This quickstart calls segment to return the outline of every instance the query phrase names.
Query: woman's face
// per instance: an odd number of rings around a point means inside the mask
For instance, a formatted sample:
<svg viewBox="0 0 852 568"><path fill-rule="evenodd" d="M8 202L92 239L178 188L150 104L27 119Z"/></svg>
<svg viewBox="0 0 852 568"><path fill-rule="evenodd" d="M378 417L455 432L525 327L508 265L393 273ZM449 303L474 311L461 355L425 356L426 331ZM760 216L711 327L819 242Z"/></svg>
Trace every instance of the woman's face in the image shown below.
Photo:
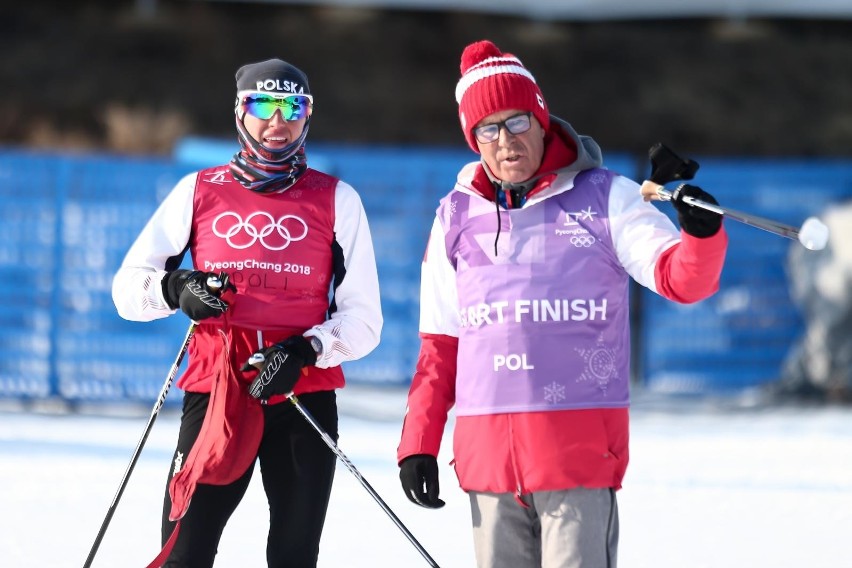
<svg viewBox="0 0 852 568"><path fill-rule="evenodd" d="M298 96L276 97L262 93L254 93L244 97L241 107L243 124L252 138L266 148L273 151L281 150L294 142L301 136L311 112L312 101L307 96Z"/></svg>

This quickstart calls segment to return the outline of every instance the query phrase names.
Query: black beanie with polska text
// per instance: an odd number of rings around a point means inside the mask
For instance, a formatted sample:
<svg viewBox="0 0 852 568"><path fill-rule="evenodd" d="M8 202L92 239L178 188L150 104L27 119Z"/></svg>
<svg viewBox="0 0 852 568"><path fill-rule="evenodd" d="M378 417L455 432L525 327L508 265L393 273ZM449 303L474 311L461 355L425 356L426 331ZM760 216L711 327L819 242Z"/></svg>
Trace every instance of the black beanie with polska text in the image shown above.
<svg viewBox="0 0 852 568"><path fill-rule="evenodd" d="M268 60L244 65L237 70L236 77L237 92L250 91L259 91L277 94L288 94L311 95L306 74L293 65L279 59L270 59Z"/></svg>

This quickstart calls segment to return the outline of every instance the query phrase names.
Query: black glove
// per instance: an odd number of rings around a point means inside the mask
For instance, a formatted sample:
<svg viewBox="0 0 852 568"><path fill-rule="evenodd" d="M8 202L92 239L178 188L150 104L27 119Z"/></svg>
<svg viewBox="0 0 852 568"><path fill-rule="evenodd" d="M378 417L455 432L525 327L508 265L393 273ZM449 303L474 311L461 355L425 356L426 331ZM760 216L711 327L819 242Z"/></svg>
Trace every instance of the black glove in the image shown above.
<svg viewBox="0 0 852 568"><path fill-rule="evenodd" d="M254 353L240 370L247 371L258 369L260 372L249 387L249 393L252 397L265 400L276 394L288 394L292 392L294 387L301 375L301 370L305 367L316 363L317 355L308 339L300 335L296 335Z"/></svg>
<svg viewBox="0 0 852 568"><path fill-rule="evenodd" d="M404 458L400 464L400 480L405 494L411 502L426 508L435 509L443 507L446 503L438 498L439 492L439 484L438 467L436 457L426 454L416 454Z"/></svg>
<svg viewBox="0 0 852 568"><path fill-rule="evenodd" d="M686 233L699 238L706 238L716 234L722 225L722 215L705 209L687 204L683 201L684 195L715 205L719 205L714 197L699 187L686 184L682 184L673 192L671 201L677 212L680 226Z"/></svg>
<svg viewBox="0 0 852 568"><path fill-rule="evenodd" d="M225 290L235 291L235 287L229 281L228 274L185 270L180 269L167 273L162 280L163 293L167 303L171 309L179 308L194 321L200 321L207 318L218 317L228 309L228 304L219 297ZM215 281L219 286L214 288L211 283Z"/></svg>

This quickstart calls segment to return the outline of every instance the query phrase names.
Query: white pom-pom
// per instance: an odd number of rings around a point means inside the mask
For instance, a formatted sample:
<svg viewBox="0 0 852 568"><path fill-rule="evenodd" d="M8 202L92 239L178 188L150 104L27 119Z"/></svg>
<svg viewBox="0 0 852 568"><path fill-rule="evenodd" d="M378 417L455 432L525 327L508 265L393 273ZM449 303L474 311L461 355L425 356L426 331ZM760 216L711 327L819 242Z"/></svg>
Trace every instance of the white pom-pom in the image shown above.
<svg viewBox="0 0 852 568"><path fill-rule="evenodd" d="M829 236L829 228L816 217L808 217L802 225L798 235L798 239L803 246L810 250L822 250L827 244Z"/></svg>

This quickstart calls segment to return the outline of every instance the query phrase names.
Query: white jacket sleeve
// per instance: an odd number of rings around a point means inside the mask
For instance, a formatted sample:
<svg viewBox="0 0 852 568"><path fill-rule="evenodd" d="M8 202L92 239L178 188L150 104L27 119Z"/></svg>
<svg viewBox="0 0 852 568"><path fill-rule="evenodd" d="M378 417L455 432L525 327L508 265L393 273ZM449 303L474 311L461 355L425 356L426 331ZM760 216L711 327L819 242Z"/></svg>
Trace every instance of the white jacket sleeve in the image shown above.
<svg viewBox="0 0 852 568"><path fill-rule="evenodd" d="M172 314L176 311L169 308L163 296L161 281L166 272L165 267L168 260L184 253L190 235L196 174L192 173L182 178L156 210L128 251L112 282L112 296L119 315L125 319L135 321L149 321L162 318Z"/></svg>
<svg viewBox="0 0 852 568"><path fill-rule="evenodd" d="M640 193L640 186L634 181L622 176L616 176L613 180L609 200L609 216L614 244L619 261L631 277L646 288L656 292L655 273L656 263L661 254L681 240L680 232L673 222L651 202L645 202Z"/></svg>
<svg viewBox="0 0 852 568"><path fill-rule="evenodd" d="M420 332L458 337L460 324L459 305L455 271L447 256L444 231L437 216L432 226L421 270L420 319Z"/></svg>
<svg viewBox="0 0 852 568"><path fill-rule="evenodd" d="M322 368L330 367L365 356L378 345L383 324L380 300L378 276L372 239L365 211L359 195L351 186L341 181L336 188L334 229L336 240L341 249L343 264L343 276L334 291L334 304L336 308L328 320L308 330L304 335L319 337L323 348L315 366Z"/></svg>

